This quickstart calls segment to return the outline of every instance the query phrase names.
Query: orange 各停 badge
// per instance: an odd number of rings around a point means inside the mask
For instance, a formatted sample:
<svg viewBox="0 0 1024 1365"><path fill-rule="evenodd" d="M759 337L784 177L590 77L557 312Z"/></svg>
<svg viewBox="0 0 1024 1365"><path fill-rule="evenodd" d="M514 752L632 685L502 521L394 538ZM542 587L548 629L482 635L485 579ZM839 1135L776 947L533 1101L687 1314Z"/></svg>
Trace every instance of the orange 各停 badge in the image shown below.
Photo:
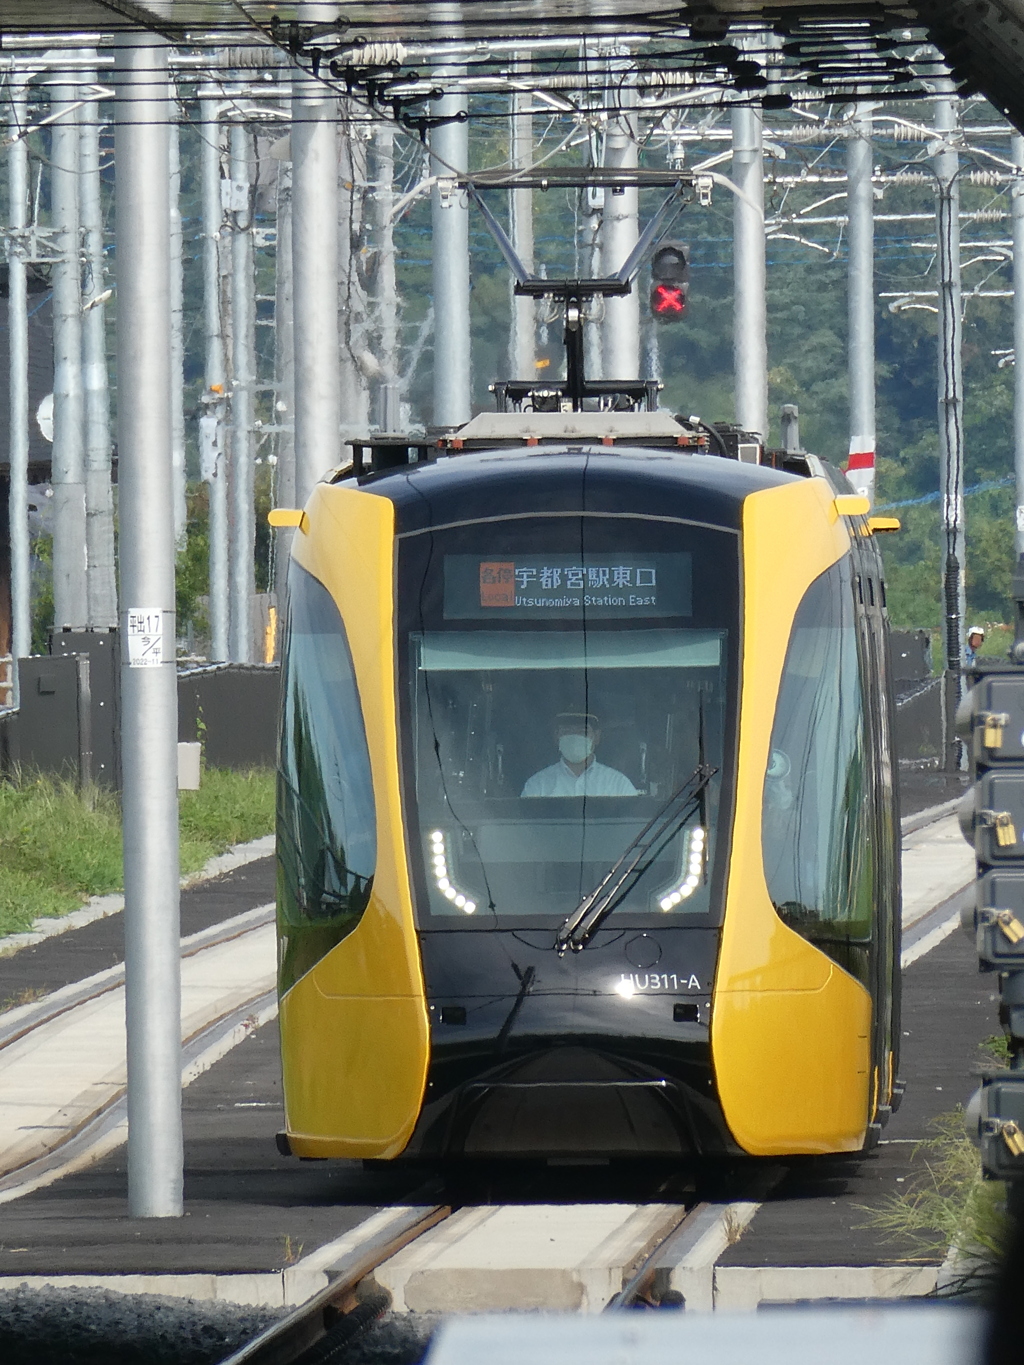
<svg viewBox="0 0 1024 1365"><path fill-rule="evenodd" d="M513 562L488 562L480 562L479 576L480 600L481 607L515 607L515 566Z"/></svg>

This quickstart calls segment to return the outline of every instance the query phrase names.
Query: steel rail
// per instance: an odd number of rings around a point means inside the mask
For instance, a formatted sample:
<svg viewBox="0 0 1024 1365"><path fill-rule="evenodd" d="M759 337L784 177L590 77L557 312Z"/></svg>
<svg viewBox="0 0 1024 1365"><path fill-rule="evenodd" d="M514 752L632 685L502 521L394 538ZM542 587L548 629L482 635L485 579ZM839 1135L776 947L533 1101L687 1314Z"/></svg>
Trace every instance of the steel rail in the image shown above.
<svg viewBox="0 0 1024 1365"><path fill-rule="evenodd" d="M108 1097L104 1104L74 1129L65 1133L57 1144L46 1152L0 1176L0 1204L15 1199L95 1161L122 1143L126 1134L127 1112L126 1085ZM275 988L210 1021L183 1041L181 1054L183 1086L207 1069L246 1034L276 1015L277 995Z"/></svg>
<svg viewBox="0 0 1024 1365"><path fill-rule="evenodd" d="M343 1255L335 1265L326 1268L332 1280L324 1288L223 1361L220 1365L293 1365L326 1337L344 1330L344 1323L361 1307L357 1292L361 1283L379 1266L451 1214L450 1205L414 1207ZM390 1305L390 1295L378 1290L379 1305L365 1325ZM372 1302L368 1295L362 1303Z"/></svg>
<svg viewBox="0 0 1024 1365"><path fill-rule="evenodd" d="M14 1007L8 1014L16 1016L7 1020L0 1013L0 1051L36 1029L82 1005L119 988L124 984L125 967L123 962L77 982L69 983L36 1002ZM275 909L272 904L260 906L181 939L181 958L191 957L205 950L244 936L263 927L274 919Z"/></svg>

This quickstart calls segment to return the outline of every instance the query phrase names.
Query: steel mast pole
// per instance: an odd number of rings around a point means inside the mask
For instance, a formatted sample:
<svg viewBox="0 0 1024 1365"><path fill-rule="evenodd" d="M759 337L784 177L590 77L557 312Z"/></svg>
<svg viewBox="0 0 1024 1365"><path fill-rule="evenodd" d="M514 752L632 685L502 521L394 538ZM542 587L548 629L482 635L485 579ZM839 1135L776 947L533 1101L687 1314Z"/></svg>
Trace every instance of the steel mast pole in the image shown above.
<svg viewBox="0 0 1024 1365"><path fill-rule="evenodd" d="M536 376L536 349L535 300L511 293L511 334L509 352L509 371L512 378L533 380ZM513 91L511 99L510 134L510 164L513 170L530 169L533 161L533 121L530 111L533 99L532 92ZM527 189L509 190L510 239L524 265L532 272L534 259L533 191ZM528 58L515 58L513 72L527 73L531 65Z"/></svg>
<svg viewBox="0 0 1024 1365"><path fill-rule="evenodd" d="M1016 132L1011 139L1012 158L1019 172L1011 187L1011 206L1014 288L1013 313L1015 358L1014 367L1014 446L1016 489L1015 538L1017 559L1024 554L1024 136Z"/></svg>
<svg viewBox="0 0 1024 1365"><path fill-rule="evenodd" d="M355 357L367 354L367 300L356 263L364 225L365 192L368 186L366 143L360 132L361 124L355 102L343 96L339 103L340 127L338 141L339 295L339 351L341 438L365 436L370 426L369 383Z"/></svg>
<svg viewBox="0 0 1024 1365"><path fill-rule="evenodd" d="M302 506L323 474L341 461L340 425L341 419L338 299L339 262L337 105L334 96L314 78L297 71L293 78L291 146L292 152L292 246L295 358L295 445L297 505ZM300 6L299 18L325 22L329 17L321 5Z"/></svg>
<svg viewBox="0 0 1024 1365"><path fill-rule="evenodd" d="M638 288L634 287L626 297L605 299L602 329L603 374L608 379L635 379L639 376L640 336ZM602 235L602 274L611 276L621 267L638 240L638 188L628 187L617 191L605 188ZM621 80L617 93L618 114L609 117L605 143L605 165L610 168L635 169L638 163L634 85L626 83L632 76L619 62L612 62L609 74Z"/></svg>
<svg viewBox="0 0 1024 1365"><path fill-rule="evenodd" d="M846 152L848 188L848 351L850 434L848 472L853 486L873 504L875 487L875 338L874 311L874 196L872 183L873 157L871 106L860 105L851 123Z"/></svg>
<svg viewBox="0 0 1024 1365"><path fill-rule="evenodd" d="M172 506L168 128L168 49L150 36L124 33L119 37L116 102L116 197L119 498L120 526L119 548L123 649L121 674L128 1112L128 1198L132 1217L175 1217L183 1212L181 1097L180 953L175 642L175 550Z"/></svg>
<svg viewBox="0 0 1024 1365"><path fill-rule="evenodd" d="M374 130L376 192L374 196L378 238L378 258L376 289L380 344L380 358L384 373L381 380L378 416L382 429L387 432L398 432L401 426L401 404L398 323L399 305L392 211L394 200L394 125L389 121L380 121Z"/></svg>
<svg viewBox="0 0 1024 1365"><path fill-rule="evenodd" d="M278 172L276 218L277 230L275 288L275 324L276 424L279 428L276 441L277 456L275 501L280 507L296 506L294 423L294 344L292 266L292 200L290 163L281 161ZM282 527L275 532L275 591L279 613L285 604L289 552L293 530Z"/></svg>
<svg viewBox="0 0 1024 1365"><path fill-rule="evenodd" d="M736 421L741 428L767 437L768 428L765 235L764 228L763 117L760 109L737 107L732 110L732 180L741 193L733 197L734 233L734 349Z"/></svg>
<svg viewBox="0 0 1024 1365"><path fill-rule="evenodd" d="M170 237L171 249L171 380L173 506L175 541L180 550L184 546L187 519L184 405L183 278L182 245L180 131L176 116L175 86L172 80L170 88L170 105L173 117L169 130Z"/></svg>
<svg viewBox="0 0 1024 1365"><path fill-rule="evenodd" d="M227 511L227 477L225 455L225 397L226 372L221 307L220 241L223 216L221 192L222 129L217 101L206 88L201 102L204 330L205 334L205 411L200 420L201 473L208 487L209 596L212 659L226 661L229 654L227 567L228 524Z"/></svg>
<svg viewBox="0 0 1024 1365"><path fill-rule="evenodd" d="M457 190L450 178L468 168L468 122L456 121L430 129L431 175L442 178L431 190L432 228L432 272L434 315L433 420L437 427L455 427L469 420L471 413L471 353L470 320L469 211L465 194ZM467 97L449 94L434 103L432 110L437 117L466 118Z"/></svg>
<svg viewBox="0 0 1024 1365"><path fill-rule="evenodd" d="M236 662L251 662L252 649L252 601L255 588L254 529L253 391L255 382L254 296L250 132L243 123L233 123L230 130L230 146L232 191L240 200L244 191L245 209L236 208L232 216L231 258L232 334L232 381L231 402L229 588L230 656Z"/></svg>
<svg viewBox="0 0 1024 1365"><path fill-rule="evenodd" d="M938 401L941 499L944 548L942 587L946 679L943 721L944 760L947 770L955 770L960 765L960 745L955 735L954 720L962 689L963 623L966 612L964 571L965 565L963 397L961 358L962 347L959 160L956 148L957 115L949 81L941 84L942 97L935 101L934 124L941 148L933 159L937 185L936 221L938 269Z"/></svg>
<svg viewBox="0 0 1024 1365"><path fill-rule="evenodd" d="M8 194L10 232L8 237L7 256L9 275L8 320L9 342L9 525L11 561L12 633L11 652L15 661L12 671L13 692L8 699L17 705L18 672L16 659L27 657L31 651L31 559L28 520L29 408L26 252L25 233L28 222L28 150L21 135L27 125L27 79L12 74L9 111Z"/></svg>
<svg viewBox="0 0 1024 1365"><path fill-rule="evenodd" d="M51 202L59 254L53 268L54 400L52 465L52 485L54 497L53 569L54 627L84 628L88 621L83 389L82 384L82 339L79 204L79 136L76 87L60 85L53 87L53 112L58 116L52 126L51 159Z"/></svg>
<svg viewBox="0 0 1024 1365"><path fill-rule="evenodd" d="M81 227L83 232L87 273L82 331L83 374L85 407L86 519L88 570L88 613L91 626L110 627L117 623L117 610L109 391L107 362L105 305L100 299L105 290L105 270L100 170L100 128L98 103L91 100L79 110Z"/></svg>

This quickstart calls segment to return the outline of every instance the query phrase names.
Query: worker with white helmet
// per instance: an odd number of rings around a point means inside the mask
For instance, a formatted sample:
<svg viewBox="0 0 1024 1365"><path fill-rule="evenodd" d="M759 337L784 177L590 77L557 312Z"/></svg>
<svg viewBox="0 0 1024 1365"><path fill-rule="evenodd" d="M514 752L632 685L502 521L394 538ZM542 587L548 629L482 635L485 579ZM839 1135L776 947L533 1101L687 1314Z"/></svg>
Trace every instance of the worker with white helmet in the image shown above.
<svg viewBox="0 0 1024 1365"><path fill-rule="evenodd" d="M972 625L968 630L965 651L965 660L967 665L973 665L976 661L977 657L985 638L985 630L979 625Z"/></svg>

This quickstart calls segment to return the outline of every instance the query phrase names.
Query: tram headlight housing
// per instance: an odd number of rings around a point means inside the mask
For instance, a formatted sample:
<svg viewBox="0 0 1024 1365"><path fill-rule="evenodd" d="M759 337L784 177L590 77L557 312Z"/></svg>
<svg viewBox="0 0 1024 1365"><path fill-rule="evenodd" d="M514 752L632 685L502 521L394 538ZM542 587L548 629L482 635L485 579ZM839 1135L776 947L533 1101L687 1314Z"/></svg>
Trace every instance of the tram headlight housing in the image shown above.
<svg viewBox="0 0 1024 1365"><path fill-rule="evenodd" d="M429 864L434 883L439 893L459 910L468 915L475 913L477 907L475 902L455 885L449 877L450 860L446 837L443 831L435 829L429 834Z"/></svg>
<svg viewBox="0 0 1024 1365"><path fill-rule="evenodd" d="M664 912L670 912L694 894L703 879L706 860L707 832L701 825L695 825L685 831L686 842L683 857L683 874L674 884L663 891L657 898L658 907Z"/></svg>

